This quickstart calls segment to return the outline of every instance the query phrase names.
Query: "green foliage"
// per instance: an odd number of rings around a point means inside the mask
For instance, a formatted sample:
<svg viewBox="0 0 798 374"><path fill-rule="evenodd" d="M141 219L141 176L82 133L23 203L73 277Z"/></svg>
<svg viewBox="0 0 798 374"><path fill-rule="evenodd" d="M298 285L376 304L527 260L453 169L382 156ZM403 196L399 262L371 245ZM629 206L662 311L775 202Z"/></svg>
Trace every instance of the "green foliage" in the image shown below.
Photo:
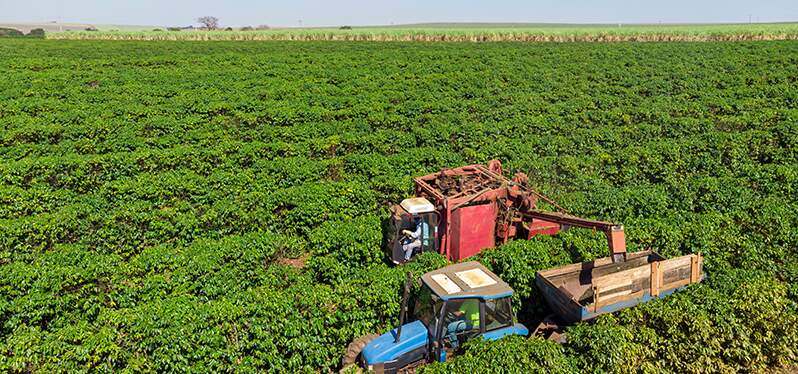
<svg viewBox="0 0 798 374"><path fill-rule="evenodd" d="M561 346L553 342L541 339L537 337L528 338L517 336L510 336L494 342L478 339L466 343L464 347L465 352L454 360L445 363L429 365L423 368L422 373L473 373L477 372L500 373L555 373L562 374L578 372L564 352Z"/></svg>
<svg viewBox="0 0 798 374"><path fill-rule="evenodd" d="M600 373L609 372L634 372L645 367L637 367L640 359L653 355L648 346L636 343L635 339L643 340L649 336L635 337L632 331L625 327L618 324L616 319L610 315L598 317L594 324L579 324L568 329L567 334L567 351L569 355L575 358L580 371Z"/></svg>
<svg viewBox="0 0 798 374"><path fill-rule="evenodd" d="M545 312L543 303L536 302L542 297L539 293L535 284L535 275L538 271L573 262L563 247L562 238L542 237L537 240L516 240L495 249L483 250L476 258L513 287L514 292L513 297L514 309L520 312L523 322L531 322L532 318L527 317L542 317Z"/></svg>
<svg viewBox="0 0 798 374"><path fill-rule="evenodd" d="M327 221L310 233L310 240L313 256L310 261L310 267L316 269L317 279L329 281L334 280L338 281L348 276L352 268L375 265L382 263L385 254L381 249L382 232L380 218L365 216L346 221Z"/></svg>
<svg viewBox="0 0 798 374"><path fill-rule="evenodd" d="M566 346L516 338L468 344L465 355L429 371L495 371L722 372L755 371L796 363L796 302L798 298L798 131L797 55L794 43L495 44L223 43L58 42L8 38L0 42L0 265L0 372L147 371L327 372L336 370L347 344L360 335L385 331L397 323L402 284L408 270L417 276L446 264L441 255L425 254L404 267L388 266L380 249L385 206L413 194L412 177L465 163L501 158L507 171L526 171L534 186L575 214L624 223L630 250L653 249L666 256L702 252L708 277L704 284L588 324L574 326ZM519 320L532 328L547 311L533 284L536 270L607 255L603 234L574 229L555 236L512 242L477 257L514 287Z"/></svg>

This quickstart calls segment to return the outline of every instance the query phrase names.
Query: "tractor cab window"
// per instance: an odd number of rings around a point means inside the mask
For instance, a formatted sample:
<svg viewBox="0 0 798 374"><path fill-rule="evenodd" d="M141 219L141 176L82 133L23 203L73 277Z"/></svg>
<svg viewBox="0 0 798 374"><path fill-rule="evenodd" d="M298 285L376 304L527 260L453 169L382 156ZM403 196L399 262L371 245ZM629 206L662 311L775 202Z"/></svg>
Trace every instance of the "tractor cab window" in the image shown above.
<svg viewBox="0 0 798 374"><path fill-rule="evenodd" d="M442 303L440 299L432 293L428 287L424 286L416 298L414 309L417 319L426 325L428 329L433 335L437 327L441 309L442 307Z"/></svg>
<svg viewBox="0 0 798 374"><path fill-rule="evenodd" d="M447 301L442 330L442 338L444 348L457 348L467 340L480 334L480 301L474 297L468 299L456 299Z"/></svg>
<svg viewBox="0 0 798 374"><path fill-rule="evenodd" d="M485 331L489 331L509 326L513 324L512 316L511 297L499 298L501 299L485 300Z"/></svg>

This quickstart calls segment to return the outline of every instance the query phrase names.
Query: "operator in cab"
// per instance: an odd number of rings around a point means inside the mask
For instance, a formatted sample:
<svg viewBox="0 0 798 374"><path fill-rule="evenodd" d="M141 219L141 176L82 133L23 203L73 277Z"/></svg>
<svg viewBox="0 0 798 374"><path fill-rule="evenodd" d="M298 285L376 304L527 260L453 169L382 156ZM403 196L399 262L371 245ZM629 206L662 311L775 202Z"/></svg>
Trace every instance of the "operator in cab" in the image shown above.
<svg viewBox="0 0 798 374"><path fill-rule="evenodd" d="M402 242L402 246L405 256L404 260L407 262L412 258L414 251L422 246L422 239L428 240L429 227L420 217L416 216L414 220L415 227L414 232L406 229L401 231L404 236Z"/></svg>
<svg viewBox="0 0 798 374"><path fill-rule="evenodd" d="M479 311L479 301L475 299L464 299L457 310L453 314L454 320L447 325L447 333L450 343L454 347L458 347L458 341L457 334L463 332L475 329L479 329L480 324Z"/></svg>

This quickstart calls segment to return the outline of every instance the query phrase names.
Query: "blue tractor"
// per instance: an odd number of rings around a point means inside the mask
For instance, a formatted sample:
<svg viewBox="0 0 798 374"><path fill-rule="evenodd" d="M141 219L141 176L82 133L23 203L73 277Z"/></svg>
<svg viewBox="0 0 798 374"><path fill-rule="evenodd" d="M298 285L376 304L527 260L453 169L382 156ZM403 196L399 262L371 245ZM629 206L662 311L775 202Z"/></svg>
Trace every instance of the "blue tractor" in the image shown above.
<svg viewBox="0 0 798 374"><path fill-rule="evenodd" d="M405 287L399 327L381 335L372 334L360 338L351 343L342 361L344 370L356 365L377 373L394 373L434 361L444 361L458 350L466 340L478 338L495 340L508 335L529 335L529 330L523 325L515 322L511 304L513 290L496 275L478 262L472 261L452 265L424 274L421 278L422 288L414 303L412 318L407 318L410 277ZM413 320L407 324L404 320Z"/></svg>
<svg viewBox="0 0 798 374"><path fill-rule="evenodd" d="M446 360L458 351L465 341L476 338L495 340L508 335L529 335L529 329L515 322L511 306L512 288L480 263L472 261L452 265L424 274L421 278L422 287L414 302L411 318L407 318L409 289L413 278L409 275L404 292L399 327L381 335L366 335L351 343L343 360L344 369L356 365L380 373L407 372L424 363ZM701 254L693 254L667 259L650 250L591 260L536 272L536 286L553 313L539 324L532 334L561 343L566 339L564 327L582 321L588 321L600 315L614 312L669 295L704 279Z"/></svg>

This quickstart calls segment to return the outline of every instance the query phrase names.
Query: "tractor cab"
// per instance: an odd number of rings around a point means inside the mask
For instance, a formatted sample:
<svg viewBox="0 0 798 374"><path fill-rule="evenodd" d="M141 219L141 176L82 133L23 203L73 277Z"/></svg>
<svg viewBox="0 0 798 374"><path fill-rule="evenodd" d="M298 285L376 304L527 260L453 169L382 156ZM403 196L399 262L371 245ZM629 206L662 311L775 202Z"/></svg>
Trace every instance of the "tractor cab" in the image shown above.
<svg viewBox="0 0 798 374"><path fill-rule="evenodd" d="M391 207L391 216L386 233L390 258L396 265L405 262L405 249L408 245L412 251L411 257L422 252L431 251L437 252L439 243L438 232L439 214L432 203L424 198L417 197L403 200L400 204ZM419 234L417 238L412 235L406 235L406 232L416 233L417 229Z"/></svg>
<svg viewBox="0 0 798 374"><path fill-rule="evenodd" d="M460 351L462 344L470 339L479 338L495 340L508 335L528 335L528 329L521 324L515 323L511 304L512 288L480 263L472 261L448 266L425 274L421 278L422 290L415 299L414 316L408 319L412 321L373 339L363 348L360 362L363 367L378 373L393 373L401 369L435 361L443 361Z"/></svg>

